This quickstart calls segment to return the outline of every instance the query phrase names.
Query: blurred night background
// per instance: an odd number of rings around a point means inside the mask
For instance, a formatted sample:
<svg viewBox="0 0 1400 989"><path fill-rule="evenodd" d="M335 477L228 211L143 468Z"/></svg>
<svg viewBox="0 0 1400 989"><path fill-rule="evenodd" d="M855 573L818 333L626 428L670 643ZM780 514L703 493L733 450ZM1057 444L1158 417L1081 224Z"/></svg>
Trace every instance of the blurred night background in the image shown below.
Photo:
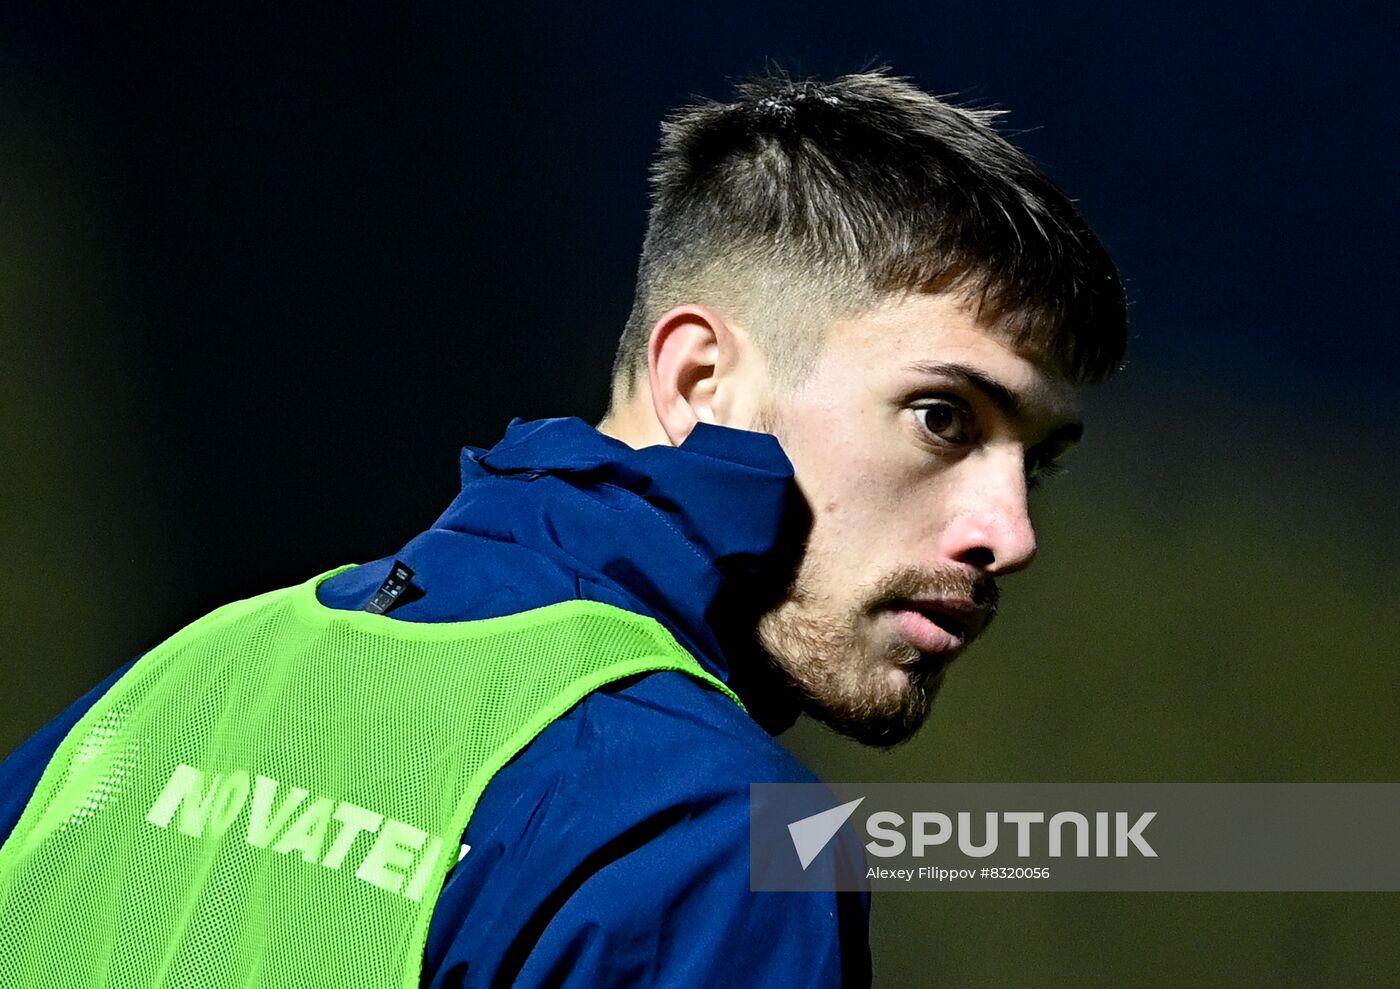
<svg viewBox="0 0 1400 989"><path fill-rule="evenodd" d="M1078 201L1116 255L1134 301L1130 366L1090 397L1087 442L1039 499L1040 561L1006 586L998 629L955 668L930 728L894 753L867 752L804 722L783 739L833 781L1400 781L1400 430L1397 424L1396 8L1392 5L887 4L874 11L828 2L757 7L725 0L685 9L646 4L237 12L227 7L9 4L0 9L0 576L0 750L7 752L100 677L215 605L394 551L433 520L457 491L457 449L494 443L512 416L601 415L614 340L626 317L646 206L645 174L663 112L695 95L725 98L729 80L775 62L803 74L832 75L886 62L927 89L1012 112L1004 127ZM1323 985L1400 983L1397 894L945 894L879 895L872 916L877 985Z"/></svg>

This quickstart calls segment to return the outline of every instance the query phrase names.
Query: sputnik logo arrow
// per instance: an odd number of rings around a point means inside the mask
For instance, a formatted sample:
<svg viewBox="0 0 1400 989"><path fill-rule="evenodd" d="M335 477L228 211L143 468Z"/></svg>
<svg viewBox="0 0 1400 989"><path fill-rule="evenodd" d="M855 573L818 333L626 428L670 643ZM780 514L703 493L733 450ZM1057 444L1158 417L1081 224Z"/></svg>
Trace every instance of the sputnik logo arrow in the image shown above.
<svg viewBox="0 0 1400 989"><path fill-rule="evenodd" d="M862 797L855 800L788 824L788 829L803 870L807 869L810 864L826 846L845 822L851 817L857 807L866 798Z"/></svg>

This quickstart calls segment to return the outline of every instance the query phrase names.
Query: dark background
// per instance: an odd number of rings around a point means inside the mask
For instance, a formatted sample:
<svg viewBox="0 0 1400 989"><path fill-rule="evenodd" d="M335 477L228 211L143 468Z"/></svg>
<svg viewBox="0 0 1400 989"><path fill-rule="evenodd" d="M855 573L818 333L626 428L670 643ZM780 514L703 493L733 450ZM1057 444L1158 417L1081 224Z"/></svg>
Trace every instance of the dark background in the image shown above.
<svg viewBox="0 0 1400 989"><path fill-rule="evenodd" d="M776 62L821 76L887 62L933 91L1008 109L1014 138L1077 199L1120 261L1135 305L1130 367L1090 398L1087 442L1038 505L1043 554L1032 572L1007 583L999 628L955 670L931 728L895 753L869 753L805 723L783 738L828 779L975 781L1400 781L1400 523L1397 519L1396 13L1393 5L1226 5L1147 12L1124 4L743 5L726 0L682 10L642 4L253 13L193 7L118 13L24 3L0 8L0 619L0 749L7 751L103 674L217 604L394 550L433 519L456 492L456 449L493 443L512 416L601 415L613 342L626 316L646 203L644 176L661 114L694 94L724 98L728 79ZM1313 985L1400 982L1395 894L943 894L878 896L873 933L879 985Z"/></svg>

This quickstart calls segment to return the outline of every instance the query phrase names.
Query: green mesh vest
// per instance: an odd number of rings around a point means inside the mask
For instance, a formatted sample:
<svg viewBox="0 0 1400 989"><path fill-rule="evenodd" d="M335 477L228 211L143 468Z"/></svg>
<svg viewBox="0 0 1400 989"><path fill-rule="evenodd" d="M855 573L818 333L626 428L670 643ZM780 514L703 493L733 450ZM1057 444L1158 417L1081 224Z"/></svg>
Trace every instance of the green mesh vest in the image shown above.
<svg viewBox="0 0 1400 989"><path fill-rule="evenodd" d="M654 670L681 670L734 697L652 620L595 602L571 601L501 618L452 624L414 623L320 606L314 589L330 573L305 584L229 605L192 624L143 657L76 725L61 743L0 856L0 987L89 987L416 987L431 913L445 876L464 853L461 838L479 796L496 771L548 724L601 684Z"/></svg>

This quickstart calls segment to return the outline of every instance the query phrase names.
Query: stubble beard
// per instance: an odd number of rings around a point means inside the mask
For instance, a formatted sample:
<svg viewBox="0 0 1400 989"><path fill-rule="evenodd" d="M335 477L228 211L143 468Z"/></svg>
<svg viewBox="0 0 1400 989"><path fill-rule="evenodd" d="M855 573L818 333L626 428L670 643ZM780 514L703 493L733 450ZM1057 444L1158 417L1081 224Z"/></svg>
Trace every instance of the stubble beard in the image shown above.
<svg viewBox="0 0 1400 989"><path fill-rule="evenodd" d="M883 644L875 642L874 623L880 608L898 599L924 596L978 599L986 604L989 617L995 614L997 589L990 577L977 583L962 572L930 572L914 568L898 569L848 598L854 604L843 611L824 603L816 588L836 586L810 542L784 600L758 620L757 635L761 648L799 695L804 712L836 731L866 745L887 749L908 740L925 723L944 675L944 665L922 656L912 644L892 636ZM776 404L769 404L757 414L750 428L775 435L782 442L783 418Z"/></svg>
<svg viewBox="0 0 1400 989"><path fill-rule="evenodd" d="M893 572L851 597L859 604L844 614L822 606L812 587L821 585L819 570L808 554L785 600L758 621L759 644L802 696L804 712L834 730L869 746L889 748L909 739L926 720L943 679L944 665L935 658L922 656L912 644L894 635L879 639L873 626L881 609L898 599L924 596L977 597L994 605L996 588L989 580L976 587L963 573L928 572L912 568Z"/></svg>

